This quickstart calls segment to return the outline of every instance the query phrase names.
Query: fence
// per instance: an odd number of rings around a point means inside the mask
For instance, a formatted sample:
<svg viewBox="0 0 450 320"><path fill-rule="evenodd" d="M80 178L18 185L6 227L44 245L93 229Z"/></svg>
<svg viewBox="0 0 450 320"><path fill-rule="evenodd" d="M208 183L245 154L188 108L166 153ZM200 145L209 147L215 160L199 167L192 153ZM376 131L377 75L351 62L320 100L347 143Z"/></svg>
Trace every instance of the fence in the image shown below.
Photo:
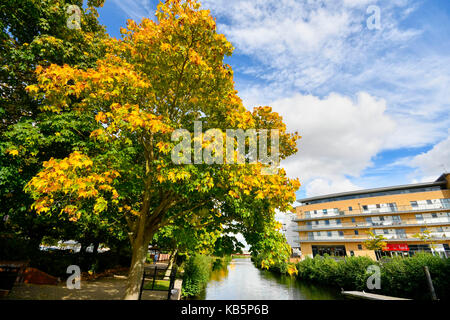
<svg viewBox="0 0 450 320"><path fill-rule="evenodd" d="M171 292L174 287L177 272L177 268L175 267L171 269L165 268L161 268L155 267L145 269L143 275L139 297L140 301L142 297L142 293L144 290L153 291L168 291L168 300L170 300Z"/></svg>

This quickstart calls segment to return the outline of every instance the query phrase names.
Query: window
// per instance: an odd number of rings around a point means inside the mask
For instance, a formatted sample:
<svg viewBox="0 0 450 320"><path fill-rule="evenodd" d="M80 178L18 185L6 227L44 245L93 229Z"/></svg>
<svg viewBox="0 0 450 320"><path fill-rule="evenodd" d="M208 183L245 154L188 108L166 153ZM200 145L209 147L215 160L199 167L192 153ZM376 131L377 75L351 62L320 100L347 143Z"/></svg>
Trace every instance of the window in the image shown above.
<svg viewBox="0 0 450 320"><path fill-rule="evenodd" d="M321 232L319 232L321 231L317 232L317 236L321 236Z"/></svg>
<svg viewBox="0 0 450 320"><path fill-rule="evenodd" d="M432 218L437 218L437 213L432 213Z"/></svg>
<svg viewBox="0 0 450 320"><path fill-rule="evenodd" d="M341 224L341 220L340 219L336 219L336 224Z"/></svg>
<svg viewBox="0 0 450 320"><path fill-rule="evenodd" d="M421 228L421 230L420 228L421 232L425 232L426 230L426 228Z"/></svg>
<svg viewBox="0 0 450 320"><path fill-rule="evenodd" d="M410 203L412 207L413 208L417 208L418 206L417 201L410 201Z"/></svg>
<svg viewBox="0 0 450 320"><path fill-rule="evenodd" d="M342 231L340 231L338 232L339 236L344 236L344 232Z"/></svg>
<svg viewBox="0 0 450 320"><path fill-rule="evenodd" d="M359 231L358 230L354 230L355 235L359 235Z"/></svg>
<svg viewBox="0 0 450 320"><path fill-rule="evenodd" d="M362 207L364 211L367 211L368 210L368 206L367 205L363 205Z"/></svg>
<svg viewBox="0 0 450 320"><path fill-rule="evenodd" d="M421 214L417 214L415 215L416 219L417 220L423 220L423 215Z"/></svg>
<svg viewBox="0 0 450 320"><path fill-rule="evenodd" d="M376 204L376 208L381 208L380 204Z"/></svg>
<svg viewBox="0 0 450 320"><path fill-rule="evenodd" d="M332 236L332 232L327 232L327 236L330 237Z"/></svg>
<svg viewBox="0 0 450 320"><path fill-rule="evenodd" d="M373 218L369 217L367 219L366 217L366 221L368 224L372 224L372 219Z"/></svg>
<svg viewBox="0 0 450 320"><path fill-rule="evenodd" d="M329 225L330 223L330 221L328 220L323 221L325 222L325 225Z"/></svg>
<svg viewBox="0 0 450 320"><path fill-rule="evenodd" d="M441 227L437 227L436 230L438 232L443 232L443 228Z"/></svg>
<svg viewBox="0 0 450 320"><path fill-rule="evenodd" d="M350 219L352 220L352 223L355 223L356 222L355 218Z"/></svg>
<svg viewBox="0 0 450 320"><path fill-rule="evenodd" d="M347 208L349 209L347 210L352 211L352 207L351 206Z"/></svg>
<svg viewBox="0 0 450 320"><path fill-rule="evenodd" d="M432 203L432 201L430 200L426 200L427 204L431 205Z"/></svg>
<svg viewBox="0 0 450 320"><path fill-rule="evenodd" d="M385 229L383 229L383 233L387 235L388 233L389 235L389 230Z"/></svg>
<svg viewBox="0 0 450 320"><path fill-rule="evenodd" d="M314 214L317 214L317 210L314 210Z"/></svg>
<svg viewBox="0 0 450 320"><path fill-rule="evenodd" d="M327 213L327 209L323 209L323 214L326 215L327 215L328 211Z"/></svg>
<svg viewBox="0 0 450 320"><path fill-rule="evenodd" d="M362 250L362 245L360 244L358 244L358 250Z"/></svg>
<svg viewBox="0 0 450 320"><path fill-rule="evenodd" d="M315 221L315 224L318 225L319 225L319 221Z"/></svg>
<svg viewBox="0 0 450 320"><path fill-rule="evenodd" d="M379 216L380 221L385 221L385 219L382 215L380 218Z"/></svg>
<svg viewBox="0 0 450 320"><path fill-rule="evenodd" d="M350 255L353 256L354 256L354 251L350 251Z"/></svg>

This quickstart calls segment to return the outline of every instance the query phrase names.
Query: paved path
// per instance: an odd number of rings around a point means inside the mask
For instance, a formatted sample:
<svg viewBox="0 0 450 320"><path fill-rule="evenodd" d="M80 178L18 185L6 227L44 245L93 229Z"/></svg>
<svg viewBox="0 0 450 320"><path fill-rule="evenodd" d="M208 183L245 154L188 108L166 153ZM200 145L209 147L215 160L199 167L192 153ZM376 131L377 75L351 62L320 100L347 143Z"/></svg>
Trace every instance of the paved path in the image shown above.
<svg viewBox="0 0 450 320"><path fill-rule="evenodd" d="M126 283L126 279L118 279L110 277L89 281L81 281L81 289L67 289L65 281L57 285L52 285L16 284L11 291L8 296L2 299L24 300L119 300L123 298L125 291ZM160 292L144 291L142 295L142 300L163 300L167 299L167 292Z"/></svg>

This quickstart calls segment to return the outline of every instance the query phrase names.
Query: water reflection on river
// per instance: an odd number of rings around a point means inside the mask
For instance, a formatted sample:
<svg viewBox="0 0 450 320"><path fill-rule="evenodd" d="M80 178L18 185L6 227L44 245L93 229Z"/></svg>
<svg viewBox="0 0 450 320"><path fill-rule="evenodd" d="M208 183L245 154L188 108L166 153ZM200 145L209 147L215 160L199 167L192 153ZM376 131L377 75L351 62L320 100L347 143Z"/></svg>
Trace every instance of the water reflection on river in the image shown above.
<svg viewBox="0 0 450 320"><path fill-rule="evenodd" d="M330 300L343 299L339 291L334 288L325 287L302 282L298 281L295 277L285 276L280 275L267 271L261 270L255 267L249 258L235 258L230 263L227 268L213 271L209 282L203 293L196 299L215 300L318 300Z"/></svg>

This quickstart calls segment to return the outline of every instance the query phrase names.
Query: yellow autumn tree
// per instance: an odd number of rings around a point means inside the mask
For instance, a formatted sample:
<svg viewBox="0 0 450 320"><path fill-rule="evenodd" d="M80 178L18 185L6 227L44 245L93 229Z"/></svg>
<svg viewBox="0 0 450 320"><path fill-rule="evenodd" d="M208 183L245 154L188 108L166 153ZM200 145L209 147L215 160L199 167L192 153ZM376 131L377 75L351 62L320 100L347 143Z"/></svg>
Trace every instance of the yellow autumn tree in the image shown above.
<svg viewBox="0 0 450 320"><path fill-rule="evenodd" d="M65 159L52 159L44 164L42 171L30 181L26 188L35 199L35 208L38 213L57 214L66 213L74 223L83 215L101 215L113 213L125 219L132 251L132 258L125 299L138 299L148 245L155 233L163 227L183 221L194 221L198 226L205 222L219 230L227 223L240 223L248 234L262 232L274 224L275 208L284 211L289 210L299 184L298 180L287 179L284 169L277 169L273 175L261 174L266 164L252 162L244 152L245 164L227 162L210 164L190 162L178 165L172 161L171 152L179 142L171 136L178 129L187 129L191 134L185 140L193 156L195 152L194 122L201 122L203 130L218 129L225 133L227 129L264 129L279 132L279 157L283 159L296 152L297 133L288 133L281 117L269 107L259 107L250 112L243 105L234 87L232 68L223 62L225 56L231 55L233 48L224 35L217 33L215 21L208 10L202 10L196 0L171 0L159 4L156 14L157 22L144 18L139 25L132 20L121 31L122 39L107 39L107 54L91 69L54 65L37 69L38 85L28 87L29 93L44 101L43 110L57 113L68 109L95 117L99 127L90 134L95 147L89 154L75 152ZM213 142L201 140L204 150Z"/></svg>

